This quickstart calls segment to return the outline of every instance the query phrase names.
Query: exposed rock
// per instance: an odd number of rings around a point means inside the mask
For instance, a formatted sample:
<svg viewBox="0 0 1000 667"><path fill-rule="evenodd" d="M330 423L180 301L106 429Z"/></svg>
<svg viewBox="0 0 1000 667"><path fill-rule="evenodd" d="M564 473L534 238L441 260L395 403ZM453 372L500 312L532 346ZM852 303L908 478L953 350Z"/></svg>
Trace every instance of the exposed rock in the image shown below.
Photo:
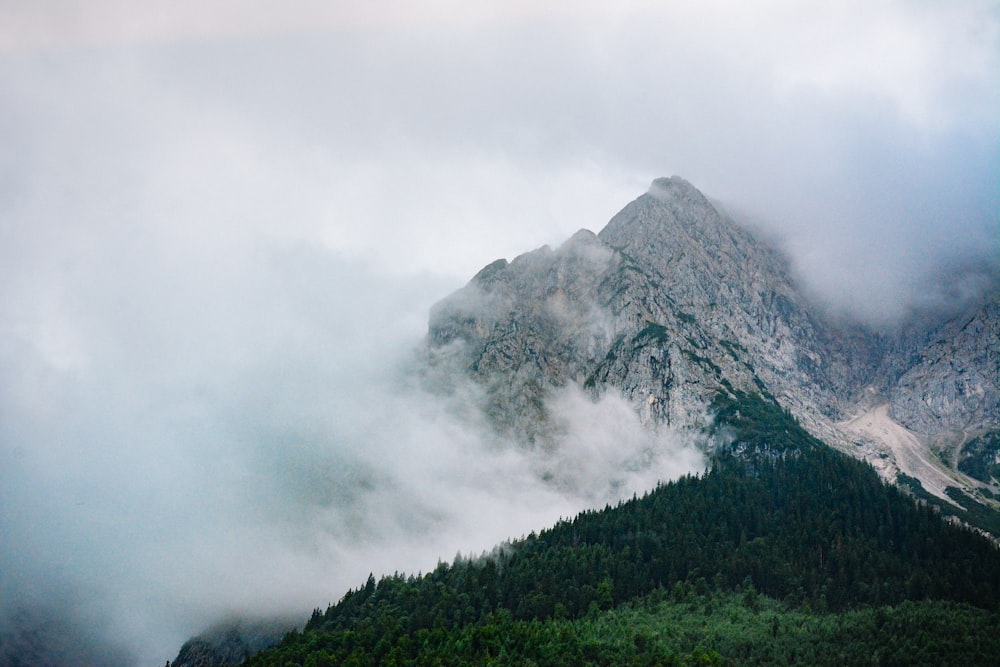
<svg viewBox="0 0 1000 667"><path fill-rule="evenodd" d="M931 343L920 354L919 360L897 382L891 393L891 413L894 418L914 431L934 436L945 432L974 433L995 427L1000 421L1000 294L971 312L953 320L942 327Z"/></svg>
<svg viewBox="0 0 1000 667"><path fill-rule="evenodd" d="M490 389L490 411L498 425L534 437L540 433L529 424L544 422L544 395L548 387L577 382L598 393L606 386L617 387L636 404L649 424L696 425L723 379L741 389L768 389L815 420L821 415L839 415L842 396L871 380L872 365L855 363L856 355L872 356L876 337L856 329L846 333L814 317L797 291L782 256L721 215L707 199L687 182L675 177L655 180L649 192L625 207L597 236L582 230L555 251L545 248L523 255L508 264L501 260L483 269L465 288L438 304L432 312L429 341L435 347L459 341L467 368Z"/></svg>
<svg viewBox="0 0 1000 667"><path fill-rule="evenodd" d="M545 401L553 389L572 382L597 395L613 387L632 402L646 425L696 428L703 425L709 403L721 386L770 393L820 439L871 462L890 481L901 471L922 480L940 498L949 485L974 493L977 483L928 450L928 445L1000 425L999 300L995 299L975 313L933 329L915 323L891 335L826 319L800 292L781 253L720 213L705 196L681 178L655 179L648 192L626 206L597 236L583 229L557 249L544 248L486 266L469 284L433 308L428 337L431 351L447 350L484 389L486 412L499 430L531 446L550 444ZM862 428L859 415L878 414L880 427Z"/></svg>

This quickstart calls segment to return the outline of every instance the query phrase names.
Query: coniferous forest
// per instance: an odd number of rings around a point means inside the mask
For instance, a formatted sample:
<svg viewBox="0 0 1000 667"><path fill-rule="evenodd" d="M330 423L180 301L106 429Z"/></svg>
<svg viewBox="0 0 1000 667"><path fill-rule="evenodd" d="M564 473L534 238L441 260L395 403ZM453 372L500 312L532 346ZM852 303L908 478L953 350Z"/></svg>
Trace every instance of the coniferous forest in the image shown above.
<svg viewBox="0 0 1000 667"><path fill-rule="evenodd" d="M683 477L616 506L588 512L473 559L458 559L422 576L398 575L369 580L325 610L316 609L302 631L293 632L279 645L246 661L250 665L558 665L785 664L993 664L1000 651L1000 552L988 539L944 518L896 488L884 484L869 466L839 453L810 436L771 399L726 388L715 401L717 442L710 469L701 475Z"/></svg>

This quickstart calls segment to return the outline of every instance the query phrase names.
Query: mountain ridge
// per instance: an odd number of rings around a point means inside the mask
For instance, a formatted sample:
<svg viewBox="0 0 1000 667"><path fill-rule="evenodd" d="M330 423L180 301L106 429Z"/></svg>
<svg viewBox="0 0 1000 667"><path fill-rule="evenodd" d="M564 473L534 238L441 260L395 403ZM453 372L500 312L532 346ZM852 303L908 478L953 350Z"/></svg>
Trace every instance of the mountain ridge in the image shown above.
<svg viewBox="0 0 1000 667"><path fill-rule="evenodd" d="M992 506L999 488L993 480L975 480L958 471L955 463L968 436L1000 430L1000 375L995 342L1000 336L999 296L924 333L910 326L891 333L825 316L796 283L785 255L724 215L694 186L677 176L653 180L648 192L626 205L597 235L582 229L556 250L547 247L486 265L465 287L435 305L430 317L428 343L433 351L451 350L458 363L487 388L487 412L501 429L532 444L547 443L545 397L553 389L573 382L597 397L608 388L620 389L649 427L701 428L713 393L723 380L741 390L762 390L774 396L814 434L835 447L871 463L891 482L902 473L927 483L927 490L945 503L954 503L945 491L950 485ZM904 428L923 454L903 460L898 432L852 428L849 423L885 402L889 409L878 418ZM979 420L970 426L973 411Z"/></svg>

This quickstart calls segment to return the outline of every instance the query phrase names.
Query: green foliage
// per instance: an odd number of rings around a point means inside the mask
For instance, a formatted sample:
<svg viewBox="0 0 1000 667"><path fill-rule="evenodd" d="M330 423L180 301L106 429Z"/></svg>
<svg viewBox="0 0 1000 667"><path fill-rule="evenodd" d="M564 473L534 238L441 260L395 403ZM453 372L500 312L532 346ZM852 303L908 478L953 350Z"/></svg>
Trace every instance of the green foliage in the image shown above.
<svg viewBox="0 0 1000 667"><path fill-rule="evenodd" d="M579 635L602 645L616 658L607 664L680 664L699 649L717 656L716 664L741 665L780 664L824 665L879 664L899 665L992 664L1000 644L1000 614L964 605L938 601L906 602L894 606L870 607L830 614L794 607L757 594L717 593L680 602L652 595L592 619L584 619L573 626Z"/></svg>
<svg viewBox="0 0 1000 667"><path fill-rule="evenodd" d="M667 344L674 340L669 331L665 326L651 321L647 321L646 326L635 335L632 339L633 345Z"/></svg>
<svg viewBox="0 0 1000 667"><path fill-rule="evenodd" d="M932 503L936 503L938 499L926 491L923 487L919 479L900 472L897 476L897 485L907 491L921 501Z"/></svg>
<svg viewBox="0 0 1000 667"><path fill-rule="evenodd" d="M478 559L443 564L423 577L397 575L367 582L322 612L317 609L302 633L291 633L279 647L253 658L251 665L533 664L606 665L885 663L928 664L961 655L969 665L982 663L980 651L998 649L996 609L1000 596L1000 553L983 537L943 521L937 513L881 482L871 468L830 449L804 432L788 412L762 397L730 390L717 399L717 437L729 443L717 450L711 469L702 476L687 476L617 506L587 512Z"/></svg>
<svg viewBox="0 0 1000 667"><path fill-rule="evenodd" d="M681 601L659 589L619 607L577 619L515 620L507 611L494 612L478 622L460 627L437 627L411 635L389 633L374 644L352 630L292 634L282 646L249 660L248 665L617 665L634 666L673 665L842 665L874 663L888 665L991 665L1000 653L1000 614L957 603L936 601L906 602L894 606L868 607L831 614L797 607L757 594L752 588L739 593L713 592L699 596L688 590Z"/></svg>
<svg viewBox="0 0 1000 667"><path fill-rule="evenodd" d="M992 431L971 440L963 446L958 466L958 470L988 484L993 480L1000 480L1000 431Z"/></svg>
<svg viewBox="0 0 1000 667"><path fill-rule="evenodd" d="M684 323L689 325L697 323L697 318L690 314L675 308L674 313L678 320Z"/></svg>
<svg viewBox="0 0 1000 667"><path fill-rule="evenodd" d="M948 496L962 507L957 507L927 492L918 479L901 473L897 478L897 483L916 498L930 505L943 515L955 517L969 524L987 531L995 536L1000 535L1000 512L996 508L979 501L955 487L947 487L945 491ZM984 495L989 495L988 490L983 489Z"/></svg>
<svg viewBox="0 0 1000 667"><path fill-rule="evenodd" d="M824 444L806 432L788 410L782 409L771 396L765 393L764 397L735 390L727 383L727 391L719 391L711 405L716 418L714 428L716 434L734 430L732 450L748 460L754 459L763 454L771 456L778 454L832 451Z"/></svg>
<svg viewBox="0 0 1000 667"><path fill-rule="evenodd" d="M985 529L995 536L1000 535L1000 513L994 508L982 503L955 487L947 487L945 491L950 498L962 506L964 510L952 507L947 508L947 513L958 517L972 525Z"/></svg>
<svg viewBox="0 0 1000 667"><path fill-rule="evenodd" d="M741 355L748 354L747 348L738 342L732 341L725 339L721 339L719 342L723 347L727 349L735 361L740 361Z"/></svg>
<svg viewBox="0 0 1000 667"><path fill-rule="evenodd" d="M713 372L715 376L721 378L722 376L722 369L710 359L699 355L689 349L683 349L682 352L689 360ZM689 340L689 341L694 346L694 342Z"/></svg>

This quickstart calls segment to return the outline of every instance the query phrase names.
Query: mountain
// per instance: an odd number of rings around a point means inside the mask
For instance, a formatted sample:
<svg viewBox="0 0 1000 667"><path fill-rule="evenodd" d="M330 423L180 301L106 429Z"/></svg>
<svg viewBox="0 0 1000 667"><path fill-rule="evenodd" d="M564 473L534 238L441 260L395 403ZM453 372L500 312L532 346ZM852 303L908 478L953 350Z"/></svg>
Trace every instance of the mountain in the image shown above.
<svg viewBox="0 0 1000 667"><path fill-rule="evenodd" d="M430 315L423 377L435 392L466 393L504 440L525 448L571 448L554 406L560 392L573 387L596 401L613 394L629 402L649 431L683 432L699 438L712 462L705 474L659 486L640 498L577 517L474 559L458 560L422 577L399 575L366 582L248 664L557 664L839 664L878 660L891 664L989 664L999 646L1000 554L992 541L942 517L942 513L999 536L1000 433L997 295L952 320L932 322L919 318L890 333L826 316L798 287L783 253L735 222L688 182L676 177L657 180L596 234L583 229L556 249L546 247L485 266L466 286L437 304Z"/></svg>
<svg viewBox="0 0 1000 667"><path fill-rule="evenodd" d="M583 229L556 251L545 248L487 266L462 290L437 305L430 318L430 344L437 348L460 341L466 367L492 390L497 421L527 420L529 437L542 414L541 405L546 388L574 382L596 392L615 386L636 403L647 423L697 427L705 407L723 379L744 390L763 385L804 412L839 415L837 397L870 380L870 363L853 363L857 352L872 358L876 341L859 330L840 331L813 315L792 281L785 258L724 218L700 192L680 178L655 180L649 192L625 207L597 236Z"/></svg>
<svg viewBox="0 0 1000 667"><path fill-rule="evenodd" d="M782 253L731 220L688 182L676 177L654 180L648 192L626 206L598 235L583 229L557 249L541 248L508 262L500 259L481 270L466 287L439 303L430 314L429 343L434 359L448 359L486 388L486 410L496 426L530 446L552 446L546 399L558 388L574 383L597 397L611 389L622 392L651 428L701 429L711 420L707 409L720 386L764 393L792 412L811 433L844 452L868 461L888 480L911 480L950 511L961 511L956 494L989 510L996 508L997 480L967 475L959 467L964 446L1000 430L999 293L970 313L932 327L908 322L890 334L825 316L799 289Z"/></svg>

